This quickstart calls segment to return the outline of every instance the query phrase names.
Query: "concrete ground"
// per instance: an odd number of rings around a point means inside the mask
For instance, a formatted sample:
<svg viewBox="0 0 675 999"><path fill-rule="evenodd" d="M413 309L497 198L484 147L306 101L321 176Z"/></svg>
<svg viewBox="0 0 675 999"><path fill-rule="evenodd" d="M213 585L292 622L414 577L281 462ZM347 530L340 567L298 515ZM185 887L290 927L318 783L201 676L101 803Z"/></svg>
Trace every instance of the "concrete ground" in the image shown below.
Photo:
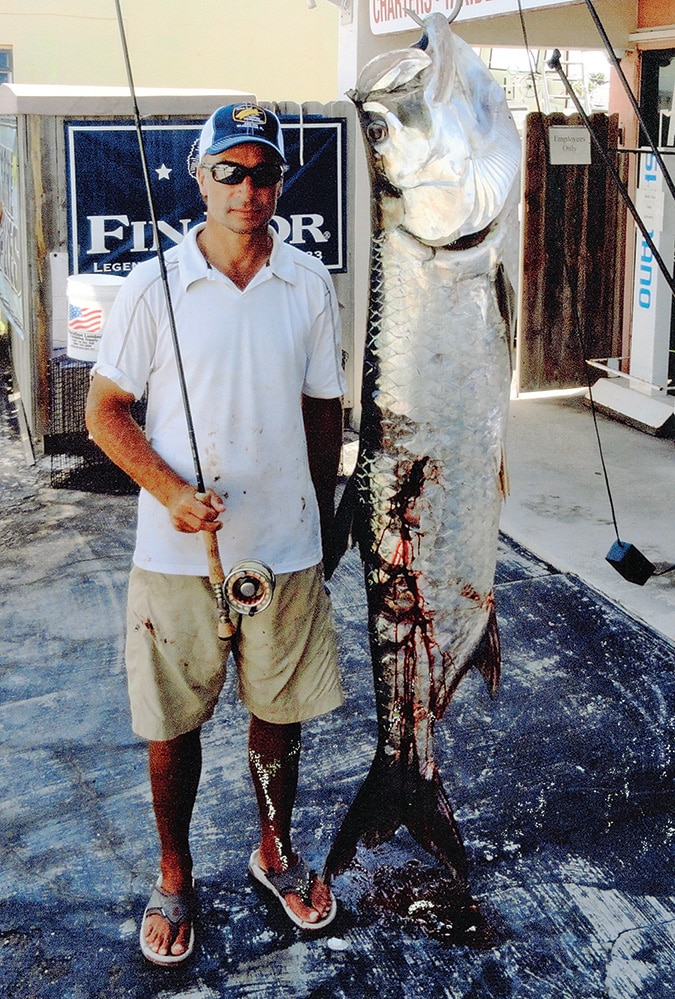
<svg viewBox="0 0 675 999"><path fill-rule="evenodd" d="M146 775L145 749L130 731L122 664L124 592L134 530L134 498L50 487L45 469L27 466L5 393L0 405L0 830L0 991L10 999L169 999L287 999L407 999L428 995L457 999L657 999L674 996L675 938L675 645L672 640L673 573L653 578L641 589L625 582L603 560L613 538L596 477L588 412L576 401L514 402L510 445L512 493L505 512L496 587L504 659L501 695L491 702L477 676L467 678L437 729L437 758L467 849L475 908L459 907L448 874L403 831L374 851L360 848L354 865L334 882L341 908L331 928L315 939L293 928L246 877L246 860L256 841L256 817L246 767L246 719L229 682L215 717L204 731L204 775L194 820L194 849L200 910L195 958L173 972L153 968L139 954L137 938L143 908L157 871L157 850ZM346 704L336 715L307 724L296 821L297 845L319 866L372 760L376 729L359 560L350 551L331 584L342 644ZM654 562L675 562L667 505L673 445L603 420L621 530Z"/></svg>
<svg viewBox="0 0 675 999"><path fill-rule="evenodd" d="M562 572L575 574L631 614L671 639L675 639L675 518L673 508L675 492L675 437L656 437L598 414L596 431L591 413L581 394L538 397L524 396L511 402L507 450L512 491L504 507L501 524L503 531ZM643 587L627 581L604 559L617 537L612 517L612 504L621 541L632 543L657 569ZM600 449L604 457L609 493L603 472Z"/></svg>

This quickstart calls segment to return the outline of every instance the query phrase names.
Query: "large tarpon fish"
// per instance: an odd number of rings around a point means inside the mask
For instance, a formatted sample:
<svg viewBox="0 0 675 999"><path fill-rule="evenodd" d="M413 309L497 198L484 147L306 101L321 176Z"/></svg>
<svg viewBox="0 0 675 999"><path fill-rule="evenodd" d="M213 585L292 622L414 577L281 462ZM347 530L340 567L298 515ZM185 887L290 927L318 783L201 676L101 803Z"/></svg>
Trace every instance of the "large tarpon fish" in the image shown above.
<svg viewBox="0 0 675 999"><path fill-rule="evenodd" d="M369 157L373 198L372 274L367 342L365 348L359 457L337 516L343 520L351 499L355 504L352 532L364 561L379 733L376 758L334 841L326 865L327 878L347 869L360 839L369 847L389 838L402 823L465 884L465 850L433 756L433 732L461 679L472 667L479 669L494 697L499 683L500 651L493 590L501 503L506 489L504 438L511 379L510 350L513 291L504 262L518 259L517 212L520 140L500 86L468 45L455 36L446 17L436 13L423 21L423 38L416 46L377 57L363 69L352 97L357 107Z"/></svg>

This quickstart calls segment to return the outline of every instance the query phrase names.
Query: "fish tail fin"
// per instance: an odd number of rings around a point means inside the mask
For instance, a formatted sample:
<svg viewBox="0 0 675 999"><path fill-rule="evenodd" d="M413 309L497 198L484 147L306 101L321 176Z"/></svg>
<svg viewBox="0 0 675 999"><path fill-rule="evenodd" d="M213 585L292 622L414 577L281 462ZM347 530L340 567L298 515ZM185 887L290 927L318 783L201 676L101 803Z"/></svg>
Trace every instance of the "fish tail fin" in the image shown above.
<svg viewBox="0 0 675 999"><path fill-rule="evenodd" d="M470 658L466 668L476 668L483 677L491 697L494 699L498 694L501 672L501 651L499 631L495 607L492 605L490 612L486 629L479 643Z"/></svg>
<svg viewBox="0 0 675 999"><path fill-rule="evenodd" d="M329 878L346 870L354 858L359 841L363 841L368 848L387 840L392 836L401 823L400 799L401 795L401 778L398 769L382 762L379 751L368 774L350 806L333 842L326 861L324 874Z"/></svg>
<svg viewBox="0 0 675 999"><path fill-rule="evenodd" d="M416 770L408 775L415 780L407 782L404 822L413 837L420 845L453 871L457 880L462 886L466 886L467 878L467 864L464 845L437 767L433 763L430 777L419 774Z"/></svg>
<svg viewBox="0 0 675 999"><path fill-rule="evenodd" d="M466 886L467 866L465 850L452 810L436 766L432 764L431 777L421 775L414 758L406 765L402 757L390 763L379 751L365 780L348 811L332 844L324 869L324 877L328 880L346 870L354 858L359 840L370 848L390 839L401 825L405 825L418 843L450 868L461 885Z"/></svg>

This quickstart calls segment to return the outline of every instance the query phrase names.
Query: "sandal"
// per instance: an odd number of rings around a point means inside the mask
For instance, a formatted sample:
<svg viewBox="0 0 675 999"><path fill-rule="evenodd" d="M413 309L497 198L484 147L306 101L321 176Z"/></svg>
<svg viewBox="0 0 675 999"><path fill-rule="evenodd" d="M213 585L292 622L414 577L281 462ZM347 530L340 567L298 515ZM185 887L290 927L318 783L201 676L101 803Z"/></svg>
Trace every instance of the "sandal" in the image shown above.
<svg viewBox="0 0 675 999"><path fill-rule="evenodd" d="M331 890L331 908L326 916L316 922L309 922L301 919L292 909L287 902L285 896L291 894L297 895L307 905L311 907L310 892L317 875L316 871L310 869L302 858L285 872L264 871L259 862L259 852L256 848L251 855L248 868L251 875L278 899L289 919L300 928L307 931L318 931L330 924L335 917L337 910L337 902Z"/></svg>
<svg viewBox="0 0 675 999"><path fill-rule="evenodd" d="M141 952L146 959L155 964L165 966L178 964L189 958L194 950L195 937L193 922L193 905L192 892L170 893L164 891L161 887L161 875L152 891L142 919L139 939ZM170 925L176 935L180 924L190 921L190 935L188 945L184 953L175 955L171 954L163 955L152 950L146 940L144 931L146 917L153 914L160 914Z"/></svg>

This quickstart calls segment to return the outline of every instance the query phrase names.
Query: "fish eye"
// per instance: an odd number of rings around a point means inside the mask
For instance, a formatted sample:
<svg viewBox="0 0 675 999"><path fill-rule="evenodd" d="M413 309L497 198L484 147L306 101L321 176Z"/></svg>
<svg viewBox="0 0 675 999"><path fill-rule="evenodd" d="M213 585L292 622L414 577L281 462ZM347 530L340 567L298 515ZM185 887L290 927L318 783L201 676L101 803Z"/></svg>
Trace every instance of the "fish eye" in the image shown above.
<svg viewBox="0 0 675 999"><path fill-rule="evenodd" d="M366 128L366 134L369 141L374 144L377 144L383 141L388 135L388 129L386 123L380 120L374 120L369 123Z"/></svg>

